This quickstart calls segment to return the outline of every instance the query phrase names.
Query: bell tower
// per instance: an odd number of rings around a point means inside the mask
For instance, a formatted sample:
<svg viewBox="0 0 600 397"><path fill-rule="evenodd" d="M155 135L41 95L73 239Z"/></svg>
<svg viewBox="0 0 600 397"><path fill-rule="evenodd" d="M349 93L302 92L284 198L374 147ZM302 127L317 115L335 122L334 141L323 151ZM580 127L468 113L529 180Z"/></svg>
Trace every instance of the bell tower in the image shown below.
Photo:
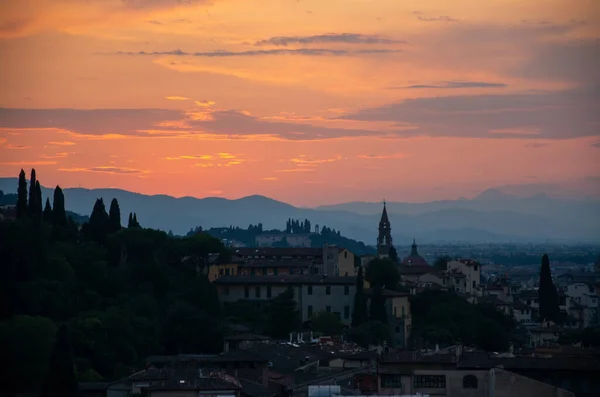
<svg viewBox="0 0 600 397"><path fill-rule="evenodd" d="M379 224L378 232L377 245L377 252L379 257L389 257L390 248L392 247L391 226L387 213L386 204L384 200L383 206L383 210Z"/></svg>

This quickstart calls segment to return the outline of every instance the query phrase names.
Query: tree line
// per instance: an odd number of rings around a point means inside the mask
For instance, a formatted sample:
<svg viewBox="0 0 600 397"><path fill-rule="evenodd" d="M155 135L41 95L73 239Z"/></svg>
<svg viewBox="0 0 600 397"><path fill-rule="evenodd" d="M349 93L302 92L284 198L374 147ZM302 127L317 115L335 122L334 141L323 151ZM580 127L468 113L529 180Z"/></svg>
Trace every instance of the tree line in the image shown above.
<svg viewBox="0 0 600 397"><path fill-rule="evenodd" d="M219 253L219 261L230 261L230 253L219 240L202 233L187 238L173 238L161 231L141 228L135 213L130 214L127 227L122 226L118 200L111 200L108 212L101 198L95 202L87 222L78 226L65 210L65 198L59 185L54 189L53 200L44 200L46 205L41 210L42 194L34 171L28 185L22 170L17 187L17 219L0 220L0 343L3 361L9 364L0 372L3 396L12 396L23 392L36 391L45 396L73 396L73 384L82 381L108 381L118 379L144 367L145 357L151 354L216 353L221 351L223 337L229 331L215 289L207 280L206 265L210 253Z"/></svg>

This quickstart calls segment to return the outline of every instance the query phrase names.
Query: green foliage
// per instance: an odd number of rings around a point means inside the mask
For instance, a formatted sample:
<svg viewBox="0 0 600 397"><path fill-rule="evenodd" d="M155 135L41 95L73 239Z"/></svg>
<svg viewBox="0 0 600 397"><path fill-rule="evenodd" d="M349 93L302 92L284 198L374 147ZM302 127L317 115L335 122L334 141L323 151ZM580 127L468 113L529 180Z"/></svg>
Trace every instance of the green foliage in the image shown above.
<svg viewBox="0 0 600 397"><path fill-rule="evenodd" d="M105 244L111 227L108 215L102 198L98 198L95 203L90 218L89 222L84 229L84 233L88 239L101 244Z"/></svg>
<svg viewBox="0 0 600 397"><path fill-rule="evenodd" d="M370 301L370 306L369 310L370 320L374 322L378 322L386 324L388 320L385 299L382 293L382 288L378 285L373 285L371 289L372 293Z"/></svg>
<svg viewBox="0 0 600 397"><path fill-rule="evenodd" d="M589 347L600 348L600 328L596 327L595 328L589 327L582 329L569 330L561 334L558 342L565 345L572 344L580 344L584 347Z"/></svg>
<svg viewBox="0 0 600 397"><path fill-rule="evenodd" d="M117 199L113 198L110 205L109 214L109 233L113 233L119 231L121 228L121 217L120 208Z"/></svg>
<svg viewBox="0 0 600 397"><path fill-rule="evenodd" d="M392 246L389 251L389 258L392 262L397 264L399 261L397 250Z"/></svg>
<svg viewBox="0 0 600 397"><path fill-rule="evenodd" d="M341 335L344 329L344 325L341 320L340 316L338 314L324 311L316 314L312 316L311 320L312 326L312 330L318 332L328 336L337 336Z"/></svg>
<svg viewBox="0 0 600 397"><path fill-rule="evenodd" d="M365 276L371 285L371 286L378 285L390 290L397 290L400 280L400 276L397 265L393 261L388 258L377 258L369 262Z"/></svg>
<svg viewBox="0 0 600 397"><path fill-rule="evenodd" d="M78 393L78 384L76 380L73 358L69 334L66 326L62 325L58 331L50 359L47 372L42 386L41 397L52 397L56 396L67 397L75 397Z"/></svg>
<svg viewBox="0 0 600 397"><path fill-rule="evenodd" d="M284 338L288 336L290 332L296 331L299 326L299 314L296 303L294 299L294 291L290 286L286 291L280 294L270 302L266 315L266 330L267 334L275 338Z"/></svg>
<svg viewBox="0 0 600 397"><path fill-rule="evenodd" d="M503 351L507 350L516 330L516 325L513 319L499 311L495 307L482 304L471 304L459 296L449 292L435 291L427 291L412 297L411 302L411 309L413 324L411 338L415 347L422 347L423 344L431 346L435 344L450 345L460 341L469 346L474 346L489 351Z"/></svg>
<svg viewBox="0 0 600 397"><path fill-rule="evenodd" d="M352 326L355 327L362 325L368 321L367 300L364 292L364 288L363 271L362 266L359 266L358 275L357 273L356 290L354 300L354 305L352 315Z"/></svg>
<svg viewBox="0 0 600 397"><path fill-rule="evenodd" d="M65 204L64 195L61 188L57 185L54 191L53 202L53 224L57 227L63 227L67 225L67 220L65 208Z"/></svg>
<svg viewBox="0 0 600 397"><path fill-rule="evenodd" d="M56 328L55 323L66 324L72 332L73 359L70 367L75 367L77 380L114 380L142 367L146 356L152 354L199 353L218 353L222 347L221 339L225 332L222 313L215 288L207 279L203 269L211 252L221 254L219 261L229 261L229 252L220 241L203 233L189 238L173 238L161 231L140 228L122 229L112 234L108 232L103 243L84 238L85 224L80 234L72 219L65 221L64 198L59 187L55 191L55 208L50 211L52 222L36 222L28 216L15 221L0 221L0 337L3 358L10 366L11 382L3 383L19 392L39 389L47 364ZM68 392L53 393L51 395L69 395Z"/></svg>
<svg viewBox="0 0 600 397"><path fill-rule="evenodd" d="M28 208L27 197L28 196L27 189L27 184L24 170L22 168L19 175L18 185L16 210L17 212L17 218L23 218L27 213Z"/></svg>
<svg viewBox="0 0 600 397"><path fill-rule="evenodd" d="M371 345L381 345L384 341L391 342L391 337L389 327L385 324L378 322L370 321L349 330L348 334L348 338L363 348L367 348Z"/></svg>
<svg viewBox="0 0 600 397"><path fill-rule="evenodd" d="M550 263L548 255L544 254L542 260L539 283L538 295L539 299L539 315L541 320L546 321L552 321L556 323L559 322L560 316L558 292L552 280L550 267Z"/></svg>
<svg viewBox="0 0 600 397"><path fill-rule="evenodd" d="M51 224L52 222L52 210L49 198L47 198L45 204L43 212L42 217L44 221Z"/></svg>
<svg viewBox="0 0 600 397"><path fill-rule="evenodd" d="M2 389L9 395L37 388L41 385L41 381L47 368L56 332L56 326L52 320L43 317L20 315L0 322L0 346L2 346L2 361L8 365L3 366L2 379Z"/></svg>
<svg viewBox="0 0 600 397"><path fill-rule="evenodd" d="M443 271L447 270L447 264L453 259L449 256L447 255L443 255L438 257L434 260L433 265L432 265L434 269Z"/></svg>

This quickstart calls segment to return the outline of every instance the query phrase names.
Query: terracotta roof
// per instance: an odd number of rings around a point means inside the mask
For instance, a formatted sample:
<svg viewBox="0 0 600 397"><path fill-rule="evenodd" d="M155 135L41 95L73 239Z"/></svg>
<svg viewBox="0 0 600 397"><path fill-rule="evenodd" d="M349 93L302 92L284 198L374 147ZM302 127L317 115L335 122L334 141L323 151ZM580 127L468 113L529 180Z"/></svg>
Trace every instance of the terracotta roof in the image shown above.
<svg viewBox="0 0 600 397"><path fill-rule="evenodd" d="M267 247L254 248L250 247L240 247L232 250L235 255L243 256L247 257L252 256L321 256L322 258L323 252L323 248L289 248Z"/></svg>

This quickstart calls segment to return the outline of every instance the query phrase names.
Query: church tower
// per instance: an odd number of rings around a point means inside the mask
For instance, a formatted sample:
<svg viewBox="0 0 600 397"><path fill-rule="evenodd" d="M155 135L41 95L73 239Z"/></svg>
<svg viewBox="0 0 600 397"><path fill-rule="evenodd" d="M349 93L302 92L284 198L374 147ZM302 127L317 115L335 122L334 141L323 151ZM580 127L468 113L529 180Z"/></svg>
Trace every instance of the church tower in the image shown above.
<svg viewBox="0 0 600 397"><path fill-rule="evenodd" d="M391 225L387 214L386 205L384 201L383 212L379 224L379 231L377 241L377 252L379 257L388 257L392 246Z"/></svg>

